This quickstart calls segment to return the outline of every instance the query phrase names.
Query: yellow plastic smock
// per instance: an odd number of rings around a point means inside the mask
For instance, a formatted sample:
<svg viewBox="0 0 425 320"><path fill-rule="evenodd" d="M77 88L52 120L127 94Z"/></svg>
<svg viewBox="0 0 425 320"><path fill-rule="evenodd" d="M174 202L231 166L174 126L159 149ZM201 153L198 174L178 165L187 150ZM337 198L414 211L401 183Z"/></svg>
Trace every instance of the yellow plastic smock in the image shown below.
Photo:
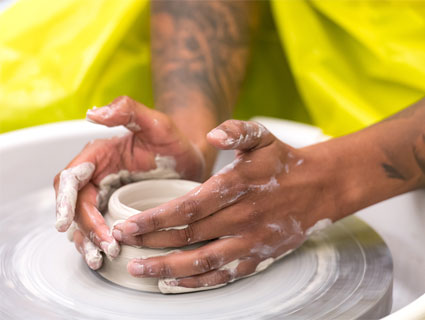
<svg viewBox="0 0 425 320"><path fill-rule="evenodd" d="M327 134L338 135L359 129L401 109L422 97L425 91L425 1L333 1L275 0L270 3L271 12L266 11L261 29L254 45L253 56L235 114L239 118L248 118L254 115L268 115L318 124ZM125 94L153 107L150 77L149 27L149 3L144 0L63 0L59 1L37 0L20 0L0 14L0 132L53 121L83 118L87 109L94 105L100 106L109 102L116 96Z"/></svg>
<svg viewBox="0 0 425 320"><path fill-rule="evenodd" d="M83 118L87 109L94 105L101 106L111 101L119 95L127 94L152 106L152 92L150 84L149 9L147 0L22 0L13 4L0 15L0 132L55 121Z"/></svg>

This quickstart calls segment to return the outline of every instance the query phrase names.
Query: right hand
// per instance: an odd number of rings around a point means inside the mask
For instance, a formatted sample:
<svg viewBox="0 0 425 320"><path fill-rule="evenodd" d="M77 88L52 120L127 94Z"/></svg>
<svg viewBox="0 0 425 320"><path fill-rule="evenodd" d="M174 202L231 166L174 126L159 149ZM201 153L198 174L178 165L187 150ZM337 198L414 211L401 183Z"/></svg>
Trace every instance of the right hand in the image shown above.
<svg viewBox="0 0 425 320"><path fill-rule="evenodd" d="M127 97L119 97L110 104L100 108L95 108L87 112L87 117L90 121L110 127L122 125L131 131L126 135L109 139L101 139L90 142L85 147L54 179L54 186L56 194L56 227L59 232L66 232L74 221L77 227L71 235L79 252L83 255L90 268L97 269L102 265L102 256L100 250L112 258L116 257L119 253L119 245L112 236L109 228L106 224L100 211L105 208L109 197L114 190L127 183L147 178L156 178L158 174L155 169L165 170L168 174L168 178L176 177L200 181L205 174L205 168L203 155L178 129L170 118L165 114L147 107Z"/></svg>

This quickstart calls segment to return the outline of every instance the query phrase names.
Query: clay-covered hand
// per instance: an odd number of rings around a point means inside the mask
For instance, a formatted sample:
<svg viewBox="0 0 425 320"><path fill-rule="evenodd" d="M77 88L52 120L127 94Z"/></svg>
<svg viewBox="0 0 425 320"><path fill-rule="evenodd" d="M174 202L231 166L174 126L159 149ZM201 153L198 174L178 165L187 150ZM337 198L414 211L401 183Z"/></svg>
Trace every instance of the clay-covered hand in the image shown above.
<svg viewBox="0 0 425 320"><path fill-rule="evenodd" d="M87 120L110 127L124 125L130 132L123 136L106 139L93 140L54 179L54 186L56 193L56 227L58 231L63 232L69 228L72 222L76 221L77 229L73 234L76 247L83 255L89 266L93 269L98 269L102 263L101 250L111 257L119 255L119 245L110 233L110 229L106 224L100 211L106 207L108 198L114 190L124 184L134 181L145 179L163 177L167 178L178 177L194 180L200 180L203 174L204 163L202 154L176 127L168 116L158 111L149 108L127 97L119 97L110 104L100 108L93 108L87 112Z"/></svg>
<svg viewBox="0 0 425 320"><path fill-rule="evenodd" d="M160 283L162 292L180 292L186 288L208 287L219 286L262 270L273 262L301 244L309 234L309 229L320 220L332 218L332 213L336 212L336 206L333 195L332 181L322 177L332 177L329 171L333 167L328 163L322 163L323 156L311 153L303 149L295 149L278 140L259 123L228 120L207 135L208 142L220 149L237 149L235 160L200 186L184 196L155 208L144 211L115 226L113 232L114 237L125 244L152 247L178 247L207 240L211 241L197 249L177 252L164 256L132 260L128 265L129 272L135 277L153 277L164 278ZM159 229L186 225L184 229L164 230Z"/></svg>

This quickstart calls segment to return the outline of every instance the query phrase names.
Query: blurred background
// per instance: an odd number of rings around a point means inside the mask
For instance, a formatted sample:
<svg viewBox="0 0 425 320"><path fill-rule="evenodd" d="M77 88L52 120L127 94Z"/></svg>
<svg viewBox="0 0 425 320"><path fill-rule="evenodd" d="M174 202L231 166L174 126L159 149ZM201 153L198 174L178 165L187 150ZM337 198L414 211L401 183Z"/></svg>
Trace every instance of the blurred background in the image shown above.
<svg viewBox="0 0 425 320"><path fill-rule="evenodd" d="M425 1L305 1L266 1L261 27L254 44L252 59L234 117L244 119L257 115L277 117L318 125L326 134L338 135L357 130L401 109L422 97L425 91ZM84 118L87 108L105 105L119 95L128 95L152 108L153 104L150 74L149 21L149 0L63 0L59 1L39 0L0 0L0 132L57 121Z"/></svg>

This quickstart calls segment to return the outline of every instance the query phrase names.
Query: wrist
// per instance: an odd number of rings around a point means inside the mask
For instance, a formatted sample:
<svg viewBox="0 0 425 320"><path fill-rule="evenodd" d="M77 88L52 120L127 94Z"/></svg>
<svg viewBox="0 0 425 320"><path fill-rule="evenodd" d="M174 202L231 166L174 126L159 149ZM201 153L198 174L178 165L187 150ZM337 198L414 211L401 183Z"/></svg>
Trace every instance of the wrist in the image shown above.
<svg viewBox="0 0 425 320"><path fill-rule="evenodd" d="M382 133L375 128L361 131L304 148L306 152L316 159L317 166L321 165L322 178L325 183L324 190L329 193L334 204L334 211L329 213L333 221L340 219L376 203L409 191L416 188L416 179L400 179L389 177L385 168L386 156L380 148Z"/></svg>
<svg viewBox="0 0 425 320"><path fill-rule="evenodd" d="M330 140L328 141L305 147L299 150L305 165L304 172L308 187L312 187L312 192L316 192L316 209L311 212L315 212L314 216L310 217L308 224L309 226L314 225L317 221L325 219L330 219L334 222L342 218L355 212L356 210L355 204L358 197L356 190L351 184L352 180L349 176L352 172L346 172L346 168L339 149Z"/></svg>
<svg viewBox="0 0 425 320"><path fill-rule="evenodd" d="M203 158L204 164L203 180L207 179L210 175L216 159L217 150L207 142L206 137L207 133L218 125L219 120L214 108L209 105L202 96L192 92L189 98L186 93L184 101L182 97L176 97L172 94L157 100L157 109L168 115L179 130L193 145Z"/></svg>

